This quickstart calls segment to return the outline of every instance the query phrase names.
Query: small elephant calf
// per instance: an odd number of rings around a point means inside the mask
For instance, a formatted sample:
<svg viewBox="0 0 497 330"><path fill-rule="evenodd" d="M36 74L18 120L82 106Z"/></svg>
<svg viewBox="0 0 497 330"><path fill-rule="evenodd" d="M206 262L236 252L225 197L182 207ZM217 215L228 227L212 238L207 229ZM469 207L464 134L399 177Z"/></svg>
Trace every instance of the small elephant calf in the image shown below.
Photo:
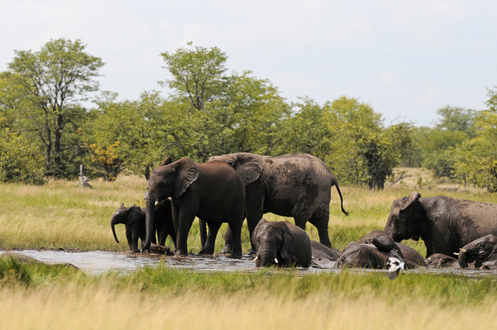
<svg viewBox="0 0 497 330"><path fill-rule="evenodd" d="M126 236L130 250L134 252L139 252L138 247L138 239L140 239L142 243L142 248L145 241L146 234L145 223L145 211L141 208L135 205L130 207L125 207L123 203L120 208L116 210L111 220L111 227L116 242L120 243L115 232L115 225L120 224L124 224L126 229ZM157 235L159 245L164 246L168 234L172 239L175 245L176 243L176 233L173 226L171 208L169 201L167 200L160 203L155 206L155 226L152 237L152 243L157 244L156 235Z"/></svg>
<svg viewBox="0 0 497 330"><path fill-rule="evenodd" d="M464 268L468 267L468 264L475 262L474 263L475 268L490 269L495 269L497 261L497 236L492 234L488 234L465 245L461 248L458 254L458 262L461 267Z"/></svg>

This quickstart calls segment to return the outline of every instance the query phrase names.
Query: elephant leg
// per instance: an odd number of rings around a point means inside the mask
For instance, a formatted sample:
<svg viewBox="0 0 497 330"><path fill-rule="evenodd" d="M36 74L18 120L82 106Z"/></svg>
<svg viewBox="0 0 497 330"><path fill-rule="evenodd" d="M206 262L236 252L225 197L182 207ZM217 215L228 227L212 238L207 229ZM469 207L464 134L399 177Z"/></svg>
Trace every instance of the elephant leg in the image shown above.
<svg viewBox="0 0 497 330"><path fill-rule="evenodd" d="M264 199L258 197L257 200L252 201L251 207L247 207L246 214L247 212L247 224L249 232L249 236L251 245L251 250L248 254L255 255L256 251L252 238L253 231L260 220L263 216Z"/></svg>
<svg viewBox="0 0 497 330"><path fill-rule="evenodd" d="M199 230L200 232L201 244L202 247L203 249L206 243L207 231L206 225L206 221L202 219L199 219Z"/></svg>
<svg viewBox="0 0 497 330"><path fill-rule="evenodd" d="M235 258L241 258L242 256L241 235L241 229L243 221L243 218L242 221L230 222L229 223L229 228L231 229L232 235L232 251L230 257Z"/></svg>
<svg viewBox="0 0 497 330"><path fill-rule="evenodd" d="M321 215L317 216L313 216L309 221L310 222L315 226L318 231L318 232L320 243L326 246L331 248L332 246L329 237L328 231L329 211L327 212L323 211Z"/></svg>
<svg viewBox="0 0 497 330"><path fill-rule="evenodd" d="M176 250L175 255L182 255L186 256L188 254L187 245L187 241L189 232L194 219L194 214L191 214L191 212L186 210L180 210L179 215L177 230L176 245Z"/></svg>
<svg viewBox="0 0 497 330"><path fill-rule="evenodd" d="M215 242L217 235L217 234L222 223L221 222L217 222L209 221L211 222L207 222L208 227L208 231L207 240L200 253L201 254L214 254Z"/></svg>

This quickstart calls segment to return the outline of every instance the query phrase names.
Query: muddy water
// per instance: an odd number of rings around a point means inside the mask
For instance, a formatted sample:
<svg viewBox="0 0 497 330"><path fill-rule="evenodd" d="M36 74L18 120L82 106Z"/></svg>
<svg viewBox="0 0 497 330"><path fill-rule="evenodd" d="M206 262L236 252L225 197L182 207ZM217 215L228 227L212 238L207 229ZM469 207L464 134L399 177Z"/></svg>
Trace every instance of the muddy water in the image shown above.
<svg viewBox="0 0 497 330"><path fill-rule="evenodd" d="M148 255L101 251L75 252L52 250L18 250L13 252L31 257L45 263L69 263L89 273L98 274L108 271L130 272L145 266L156 266L162 261L166 266L181 269L186 269L204 272L217 271L228 271L253 272L257 270L251 256L246 255L239 259L233 259L222 256L214 256L210 257L193 255L186 257L177 257L152 254ZM487 276L497 276L497 271L479 270L437 269L418 268L414 270L404 271L411 273L418 273L439 274L476 277ZM307 269L301 268L296 269L298 274L304 274L324 272L340 272L335 267L335 263L330 263L317 265L313 263L313 266ZM365 273L374 272L387 272L383 270L352 270ZM0 255L6 251L0 251Z"/></svg>

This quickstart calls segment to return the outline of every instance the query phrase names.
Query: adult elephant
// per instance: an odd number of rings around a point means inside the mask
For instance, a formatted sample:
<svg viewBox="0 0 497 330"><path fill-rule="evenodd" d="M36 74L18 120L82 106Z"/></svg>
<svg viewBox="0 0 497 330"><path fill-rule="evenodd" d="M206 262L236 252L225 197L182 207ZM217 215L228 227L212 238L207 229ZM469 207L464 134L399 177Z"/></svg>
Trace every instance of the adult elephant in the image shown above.
<svg viewBox="0 0 497 330"><path fill-rule="evenodd" d="M202 220L207 222L209 230L206 243L202 248L201 253L212 254L214 250L215 239L222 222L227 222L232 233L232 240L233 244L232 257L241 258L241 228L244 216L244 209L245 191L242 181L233 168L223 162L211 162L198 164L187 158L181 159L155 168L150 175L146 197L146 236L145 249L149 249L154 221L154 206L156 202L172 198L174 208L173 213L173 221L176 231L176 254L187 255L187 237L195 216Z"/></svg>
<svg viewBox="0 0 497 330"><path fill-rule="evenodd" d="M331 248L328 231L330 196L330 190L332 186L336 186L340 199L342 213L348 214L343 207L343 200L337 179L320 159L309 154L296 154L273 157L241 152L210 157L209 161L222 161L233 167L242 179L246 187L246 194L247 222L250 235L265 212L271 212L283 216L294 217L296 225L305 230L305 225L307 220L317 228L320 242ZM226 237L229 248L231 234L228 230Z"/></svg>
<svg viewBox="0 0 497 330"><path fill-rule="evenodd" d="M466 244L476 239L489 234L497 235L497 204L486 203L456 199L444 196L439 196L428 198L422 198L420 192L413 192L407 197L401 198L394 201L384 230L397 242L407 239L417 240L421 238L425 243L427 251L427 257L435 253L440 253L451 256Z"/></svg>
<svg viewBox="0 0 497 330"><path fill-rule="evenodd" d="M311 241L305 231L298 227L288 222L284 221L272 222L261 219L254 230L252 238L256 251L256 256L255 261L257 267L276 265L283 267L294 266L309 267L311 263L312 259Z"/></svg>
<svg viewBox="0 0 497 330"><path fill-rule="evenodd" d="M125 208L124 202L116 211L112 217L110 224L115 241L119 243L115 230L115 226L118 224L124 224L128 245L131 251L138 252L138 240L141 240L143 249L146 237L146 227L145 223L146 219L145 211L141 208L135 205ZM168 235L176 245L176 235L172 221L172 213L170 201L166 200L154 206L154 216L156 220L154 223L154 227L151 239L152 243L159 243L159 245L164 246Z"/></svg>

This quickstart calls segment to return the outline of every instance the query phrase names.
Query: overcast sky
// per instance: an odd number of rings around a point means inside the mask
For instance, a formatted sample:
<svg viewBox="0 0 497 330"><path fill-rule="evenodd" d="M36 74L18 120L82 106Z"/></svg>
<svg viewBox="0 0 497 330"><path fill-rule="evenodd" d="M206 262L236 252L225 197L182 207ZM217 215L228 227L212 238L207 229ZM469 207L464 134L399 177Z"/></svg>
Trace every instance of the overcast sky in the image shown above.
<svg viewBox="0 0 497 330"><path fill-rule="evenodd" d="M88 52L103 59L106 64L102 69L101 89L117 92L121 99L136 99L144 90L161 89L157 82L168 78L160 52L173 51L191 41L196 45L207 47L217 46L227 53L229 70L239 72L250 70L259 78L269 79L289 101L305 95L321 103L342 96L354 97L372 106L375 111L383 114L386 125L407 120L419 125L432 125L437 119L436 110L447 105L476 109L483 109L488 89L497 86L497 1L420 0L328 1L311 0L291 1L256 0L248 1L225 0L99 1L0 0L1 37L0 42L0 70L5 70L14 56L14 50L39 50L48 40L58 38L81 39L86 43Z"/></svg>

